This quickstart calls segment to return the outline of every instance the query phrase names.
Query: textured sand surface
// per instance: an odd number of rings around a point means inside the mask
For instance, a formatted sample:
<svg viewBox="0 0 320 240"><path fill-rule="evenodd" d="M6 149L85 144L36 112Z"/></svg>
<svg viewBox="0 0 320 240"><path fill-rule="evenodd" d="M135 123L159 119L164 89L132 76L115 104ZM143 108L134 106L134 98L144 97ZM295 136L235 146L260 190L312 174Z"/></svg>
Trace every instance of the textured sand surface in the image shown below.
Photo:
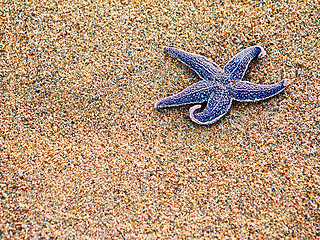
<svg viewBox="0 0 320 240"><path fill-rule="evenodd" d="M147 1L68 1L2 1L0 11L0 239L19 239L31 237L38 239L70 238L93 239L208 239L212 238L239 239L311 239L320 238L320 66L320 13L318 1L288 1L282 4L268 1L211 1L163 1ZM292 83L284 92L271 99L256 103L233 103L231 111L217 123L209 126L199 126L190 121L187 106L156 111L152 106L160 99L178 92L200 79L191 70L163 52L165 45L204 55L223 67L235 53L258 43L266 49L267 56L253 63L245 77L248 81L269 85L286 78Z"/></svg>

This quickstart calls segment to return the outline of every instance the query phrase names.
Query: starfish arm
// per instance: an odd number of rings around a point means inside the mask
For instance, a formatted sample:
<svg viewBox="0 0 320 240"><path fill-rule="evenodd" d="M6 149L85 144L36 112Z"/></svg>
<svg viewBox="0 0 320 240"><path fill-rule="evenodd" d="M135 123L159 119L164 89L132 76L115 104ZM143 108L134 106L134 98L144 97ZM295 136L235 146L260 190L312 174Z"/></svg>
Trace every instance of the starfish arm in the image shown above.
<svg viewBox="0 0 320 240"><path fill-rule="evenodd" d="M211 61L209 61L206 57L199 55L191 53L185 52L185 51L174 48L169 47L165 47L164 50L166 52L191 68L204 80L211 81L215 81L220 79L224 77L223 71L219 66Z"/></svg>
<svg viewBox="0 0 320 240"><path fill-rule="evenodd" d="M177 94L163 99L156 103L155 106L156 109L183 105L195 103L199 103L207 101L210 96L211 92L216 88L219 86L215 83L210 82L206 81L201 81L194 84Z"/></svg>
<svg viewBox="0 0 320 240"><path fill-rule="evenodd" d="M229 95L228 91L224 89L220 88L219 88L211 94L206 107L203 112L195 112L201 108L201 105L196 105L191 108L190 109L190 116L191 120L198 124L202 125L206 125L211 124L217 121L225 115L231 107L232 99Z"/></svg>
<svg viewBox="0 0 320 240"><path fill-rule="evenodd" d="M283 81L270 85L264 85L256 84L245 81L240 81L233 84L232 83L231 90L231 95L234 99L238 101L253 102L262 100L270 98L274 96L282 91L289 85L289 81L287 80L283 80Z"/></svg>
<svg viewBox="0 0 320 240"><path fill-rule="evenodd" d="M266 53L264 49L260 46L256 45L258 46L253 46L248 48L244 50L239 53L228 62L224 68L224 72L231 81L232 82L238 81L242 79L251 61L257 56L260 58L264 57Z"/></svg>

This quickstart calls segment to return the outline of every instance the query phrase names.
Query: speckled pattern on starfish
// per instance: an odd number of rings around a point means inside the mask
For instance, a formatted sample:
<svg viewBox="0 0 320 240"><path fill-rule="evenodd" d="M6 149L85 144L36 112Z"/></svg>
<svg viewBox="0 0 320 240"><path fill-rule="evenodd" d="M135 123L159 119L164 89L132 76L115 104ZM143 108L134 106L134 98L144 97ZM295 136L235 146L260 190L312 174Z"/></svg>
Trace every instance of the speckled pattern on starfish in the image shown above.
<svg viewBox="0 0 320 240"><path fill-rule="evenodd" d="M232 100L250 102L260 101L271 97L283 91L289 84L289 80L284 80L275 84L269 85L263 85L251 83L246 81L241 81L250 63L255 57L262 58L267 53L260 45L247 48L239 53L230 60L223 69L213 62L203 56L186 52L172 47L165 47L164 50L171 55L194 70L202 80L194 84L177 94L161 100L154 105L156 109L183 105L200 103L190 108L190 116L191 120L198 124L204 125L211 124L217 121L227 113L231 106ZM200 113L201 103L207 103L204 110Z"/></svg>

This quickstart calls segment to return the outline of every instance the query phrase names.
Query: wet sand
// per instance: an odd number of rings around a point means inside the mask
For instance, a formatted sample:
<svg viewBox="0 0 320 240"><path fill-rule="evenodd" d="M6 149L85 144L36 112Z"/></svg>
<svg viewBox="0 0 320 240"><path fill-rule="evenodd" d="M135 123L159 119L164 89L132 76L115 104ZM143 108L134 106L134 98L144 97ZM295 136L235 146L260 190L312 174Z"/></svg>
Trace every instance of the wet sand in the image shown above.
<svg viewBox="0 0 320 240"><path fill-rule="evenodd" d="M8 1L1 4L0 48L0 239L42 238L47 239L213 239L314 239L320 237L320 148L320 76L319 7L317 1L290 2L286 4L251 1L224 3L169 1L160 4L156 1L62 2L49 1L45 3ZM199 80L193 71L163 52L164 45L207 56L222 67L238 52L258 43L265 48L267 55L251 65L244 79L254 83L271 84L286 78L292 82L284 92L268 100L255 103L234 103L229 113L216 123L209 126L200 126L193 123L188 116L189 106L160 110L154 110L154 103L165 97L176 93Z"/></svg>

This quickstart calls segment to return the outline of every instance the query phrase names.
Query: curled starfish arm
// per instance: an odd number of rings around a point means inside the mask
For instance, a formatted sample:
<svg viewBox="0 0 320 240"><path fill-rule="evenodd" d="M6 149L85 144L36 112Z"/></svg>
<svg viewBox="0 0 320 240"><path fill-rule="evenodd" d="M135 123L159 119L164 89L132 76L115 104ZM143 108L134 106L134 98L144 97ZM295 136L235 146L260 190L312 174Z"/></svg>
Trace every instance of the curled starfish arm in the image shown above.
<svg viewBox="0 0 320 240"><path fill-rule="evenodd" d="M232 100L227 90L220 88L212 92L207 105L203 112L197 112L201 107L201 105L196 105L191 108L190 109L190 116L191 120L198 124L202 125L206 125L211 124L217 121L221 118L227 113L231 106Z"/></svg>
<svg viewBox="0 0 320 240"><path fill-rule="evenodd" d="M257 45L258 46L253 46L246 49L237 54L237 55L230 60L224 68L224 73L228 76L232 83L233 82L238 81L242 79L251 61L257 56L260 58L264 57L266 53L264 49L261 46Z"/></svg>
<svg viewBox="0 0 320 240"><path fill-rule="evenodd" d="M270 85L264 85L256 84L245 81L240 81L233 84L232 83L231 90L231 95L234 99L238 101L253 102L262 100L267 99L274 96L282 91L289 85L289 81L287 80L283 80L283 81Z"/></svg>
<svg viewBox="0 0 320 240"><path fill-rule="evenodd" d="M156 109L183 105L195 103L199 103L207 101L210 96L211 92L216 88L218 88L217 84L211 82L205 81L201 81L194 84L177 94L163 99L156 103L155 106Z"/></svg>
<svg viewBox="0 0 320 240"><path fill-rule="evenodd" d="M215 81L220 79L223 78L223 70L216 64L211 61L209 61L206 57L199 55L191 53L185 52L185 51L170 47L165 47L164 50L166 52L191 68L204 80L211 81Z"/></svg>

